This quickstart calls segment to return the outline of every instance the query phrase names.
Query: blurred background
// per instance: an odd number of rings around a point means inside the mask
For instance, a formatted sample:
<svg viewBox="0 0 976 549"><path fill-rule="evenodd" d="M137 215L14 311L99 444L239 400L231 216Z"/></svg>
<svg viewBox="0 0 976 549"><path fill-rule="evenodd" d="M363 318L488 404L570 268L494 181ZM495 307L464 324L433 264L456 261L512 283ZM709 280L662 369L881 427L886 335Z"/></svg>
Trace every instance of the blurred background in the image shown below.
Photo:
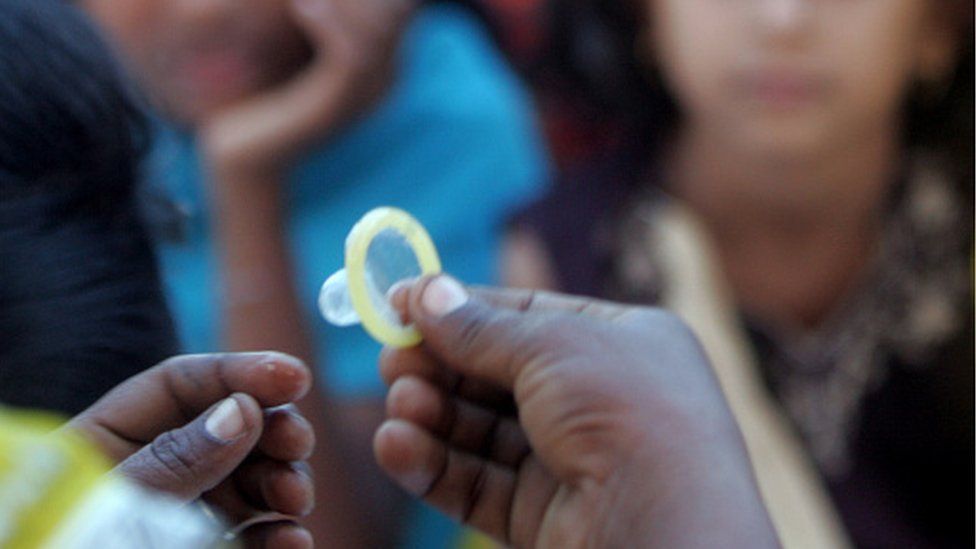
<svg viewBox="0 0 976 549"><path fill-rule="evenodd" d="M671 308L692 325L710 355L748 444L766 502L786 546L972 547L974 506L973 193L973 3L946 0L77 0L117 59L86 68L71 61L89 54L83 44L51 60L46 73L23 57L7 56L0 68L34 87L0 89L0 225L0 338L0 401L73 415L128 377L176 353L276 349L303 357L318 371L317 390L301 404L317 431L316 479L319 507L307 521L317 538L336 546L474 547L490 544L408 498L382 478L371 457L371 435L384 416L384 387L375 364L379 348L362 330L332 328L314 309L320 284L342 264L344 235L362 214L381 204L404 208L428 228L448 272L469 283L532 287ZM787 459L812 488L800 495L762 465ZM7 25L4 36L23 45L27 27ZM68 48L76 38L68 28L59 35Z"/></svg>

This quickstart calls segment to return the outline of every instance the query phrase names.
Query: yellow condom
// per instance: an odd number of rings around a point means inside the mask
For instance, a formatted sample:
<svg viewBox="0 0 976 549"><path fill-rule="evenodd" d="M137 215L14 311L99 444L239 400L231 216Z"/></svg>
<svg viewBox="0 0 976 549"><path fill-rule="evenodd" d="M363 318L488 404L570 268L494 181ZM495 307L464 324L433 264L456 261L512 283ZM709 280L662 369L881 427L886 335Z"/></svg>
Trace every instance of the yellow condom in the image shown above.
<svg viewBox="0 0 976 549"><path fill-rule="evenodd" d="M345 273L349 299L363 326L370 335L383 345L405 347L418 344L423 338L413 325L404 325L387 299L389 290L398 282L421 276L440 273L441 264L432 240L422 225L405 211L391 207L380 207L369 212L354 225L346 239L345 250Z"/></svg>

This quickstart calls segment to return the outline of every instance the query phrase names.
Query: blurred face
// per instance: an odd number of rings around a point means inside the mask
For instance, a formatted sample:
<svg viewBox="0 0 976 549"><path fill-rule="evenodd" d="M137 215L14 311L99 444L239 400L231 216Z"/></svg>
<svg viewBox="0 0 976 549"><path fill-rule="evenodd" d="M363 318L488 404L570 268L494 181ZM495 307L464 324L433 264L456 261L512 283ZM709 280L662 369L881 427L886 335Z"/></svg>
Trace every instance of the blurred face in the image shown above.
<svg viewBox="0 0 976 549"><path fill-rule="evenodd" d="M649 22L645 44L685 114L685 123L751 152L793 156L841 146L856 146L860 138L879 129L892 130L900 117L903 98L913 80L939 71L952 60L952 44L947 31L935 22L938 3L931 0L647 0Z"/></svg>
<svg viewBox="0 0 976 549"><path fill-rule="evenodd" d="M181 123L192 125L221 108L246 98L293 75L310 58L310 50L303 36L290 19L286 0L82 0L81 3L110 34L128 59L131 68L148 92L166 113Z"/></svg>

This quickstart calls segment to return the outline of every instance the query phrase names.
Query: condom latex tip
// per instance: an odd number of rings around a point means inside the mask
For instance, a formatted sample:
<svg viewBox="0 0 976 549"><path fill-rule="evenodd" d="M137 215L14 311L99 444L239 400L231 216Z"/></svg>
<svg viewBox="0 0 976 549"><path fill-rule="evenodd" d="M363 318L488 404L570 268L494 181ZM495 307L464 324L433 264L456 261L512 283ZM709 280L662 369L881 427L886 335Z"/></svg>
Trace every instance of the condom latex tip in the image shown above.
<svg viewBox="0 0 976 549"><path fill-rule="evenodd" d="M319 309L324 318L330 323L336 326L343 327L353 326L360 324L360 318L352 304L347 285L347 271L343 268L329 276L322 285L318 300Z"/></svg>

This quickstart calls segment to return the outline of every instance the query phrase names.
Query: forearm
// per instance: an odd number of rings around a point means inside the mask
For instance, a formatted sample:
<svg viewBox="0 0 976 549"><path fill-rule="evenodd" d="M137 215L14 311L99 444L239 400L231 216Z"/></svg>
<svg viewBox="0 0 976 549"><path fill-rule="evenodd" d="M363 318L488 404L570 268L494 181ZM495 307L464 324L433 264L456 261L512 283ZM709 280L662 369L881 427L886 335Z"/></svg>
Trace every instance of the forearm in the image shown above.
<svg viewBox="0 0 976 549"><path fill-rule="evenodd" d="M273 349L293 354L307 360L312 356L294 284L286 237L286 219L280 190L281 182L239 177L218 171L213 176L219 180L212 188L216 232L220 257L220 268L223 285L222 300L225 344L235 350Z"/></svg>
<svg viewBox="0 0 976 549"><path fill-rule="evenodd" d="M270 349L288 352L312 363L312 352L294 280L287 239L287 214L281 190L283 182L272 177L241 177L217 170L213 176L218 179L212 189L224 292L223 311L226 346L232 350L253 350ZM309 519L309 526L321 543L336 547L360 547L368 540L369 524L361 511L367 507L357 499L356 481L351 478L344 459L347 445L329 423L329 418L336 417L319 382L297 406L310 421L317 437L316 450L309 462L315 473L316 498L321 502Z"/></svg>

